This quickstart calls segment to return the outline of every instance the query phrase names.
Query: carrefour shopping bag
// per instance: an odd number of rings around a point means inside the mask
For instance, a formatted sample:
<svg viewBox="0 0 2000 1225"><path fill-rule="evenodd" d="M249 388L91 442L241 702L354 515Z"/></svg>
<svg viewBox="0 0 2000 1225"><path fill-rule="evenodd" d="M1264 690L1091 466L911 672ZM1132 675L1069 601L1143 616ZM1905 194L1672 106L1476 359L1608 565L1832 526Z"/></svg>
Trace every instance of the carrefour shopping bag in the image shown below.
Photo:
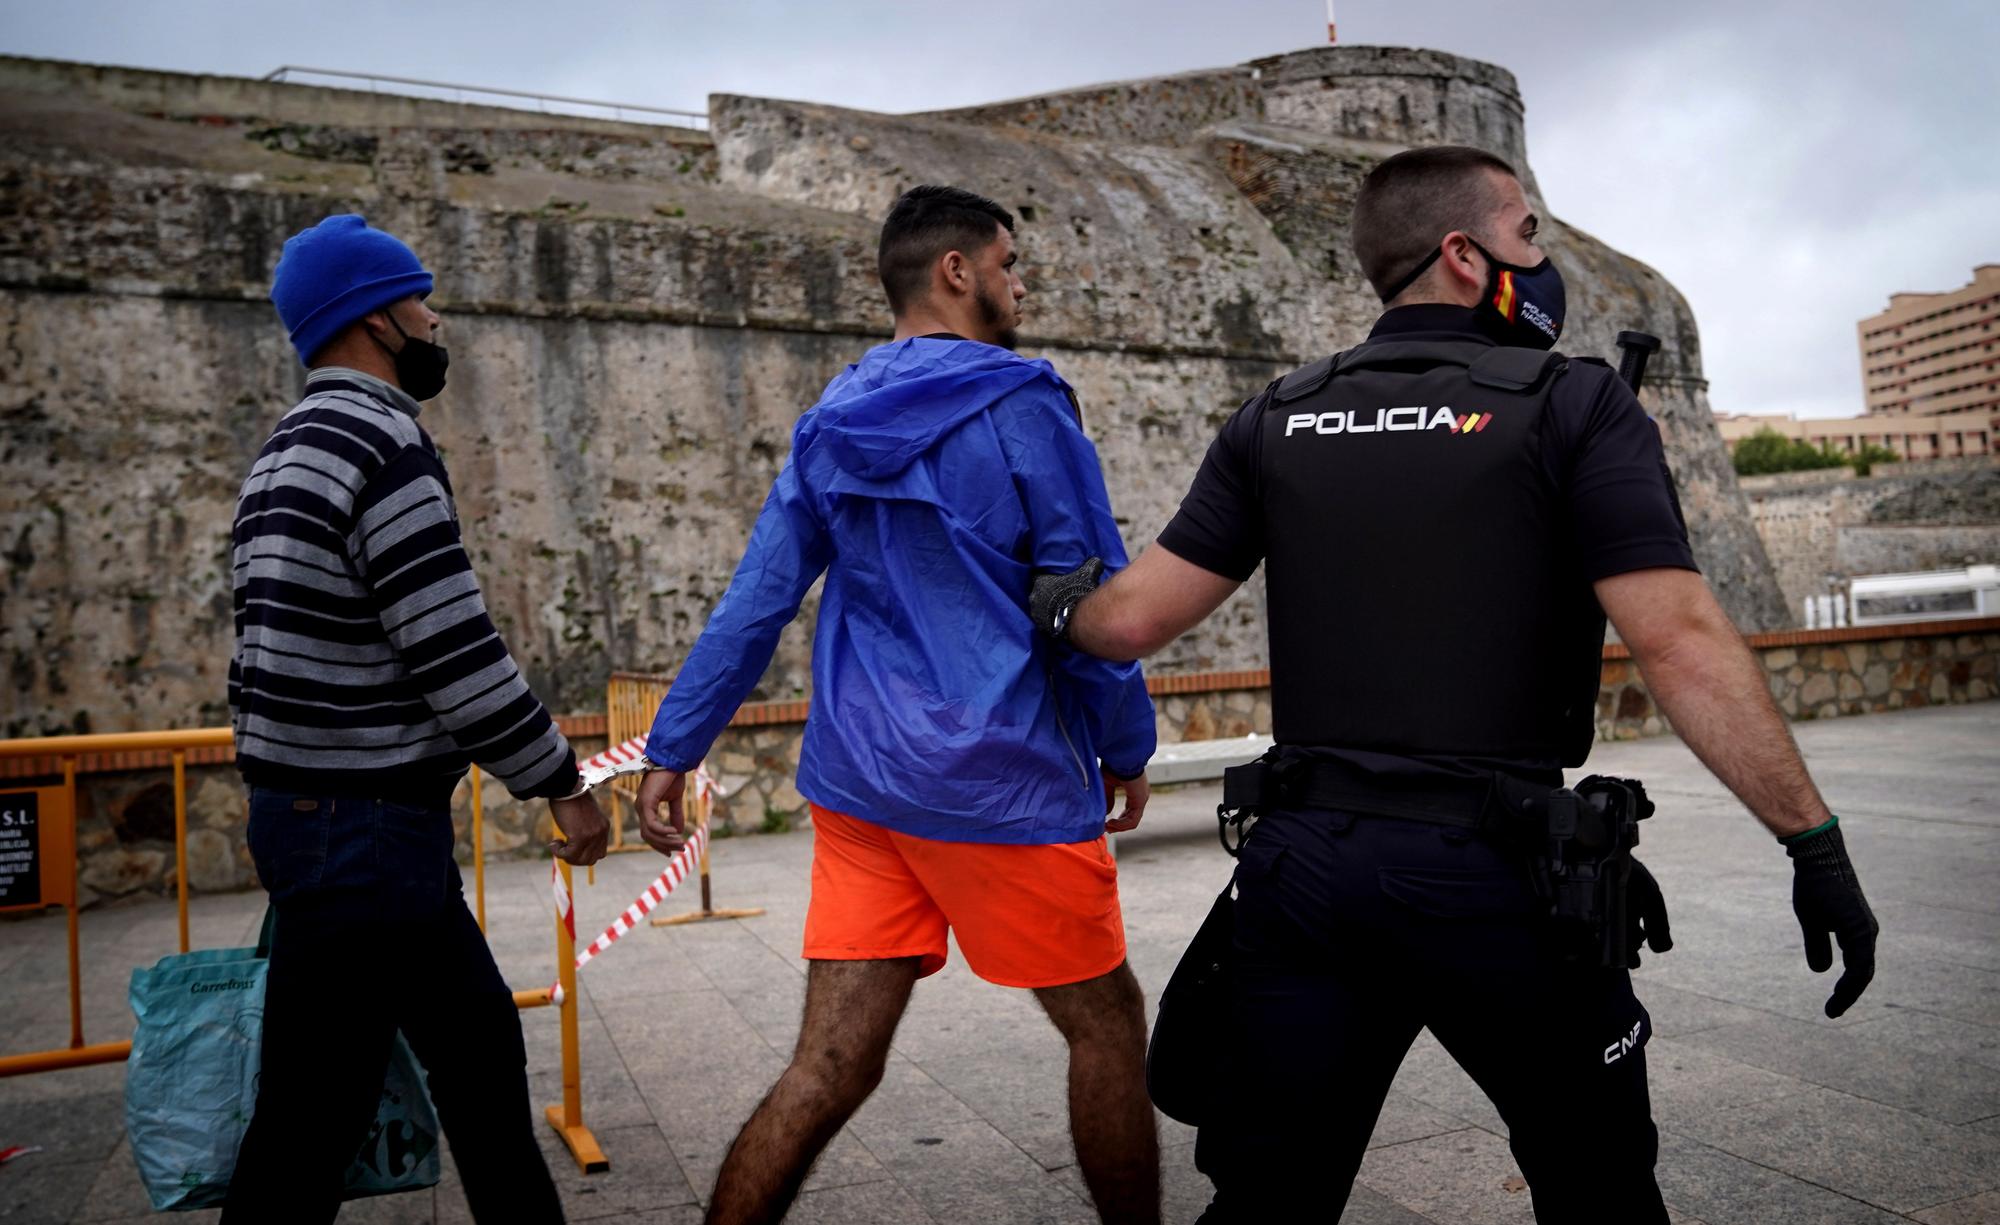
<svg viewBox="0 0 2000 1225"><path fill-rule="evenodd" d="M152 968L134 969L128 998L137 1020L126 1077L126 1128L134 1156L154 1210L218 1207L225 1199L238 1148L254 1108L261 1049L263 1007L271 923L268 915L259 947L205 950L161 958ZM377 1115L346 1178L346 1199L435 1186L440 1176L439 1127L419 1066L400 1033L395 1037Z"/></svg>

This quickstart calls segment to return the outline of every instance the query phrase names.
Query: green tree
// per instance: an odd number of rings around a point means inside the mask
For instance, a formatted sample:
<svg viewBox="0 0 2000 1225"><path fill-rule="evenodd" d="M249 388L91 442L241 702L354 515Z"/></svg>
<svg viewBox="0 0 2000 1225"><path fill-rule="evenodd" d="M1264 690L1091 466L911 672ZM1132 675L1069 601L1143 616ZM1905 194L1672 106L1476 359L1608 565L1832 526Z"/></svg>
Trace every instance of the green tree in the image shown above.
<svg viewBox="0 0 2000 1225"><path fill-rule="evenodd" d="M1829 442L1815 446L1802 440L1788 438L1772 429L1764 428L1738 444L1731 458L1737 474L1746 476L1851 466L1859 477L1869 475L1873 464L1900 462L1902 457L1891 449L1876 443L1865 443L1857 453L1850 453L1835 447Z"/></svg>
<svg viewBox="0 0 2000 1225"><path fill-rule="evenodd" d="M1732 457L1733 466L1739 475L1757 475L1845 466L1849 461L1845 454L1829 448L1816 447L1801 440L1790 439L1769 428L1764 428L1738 444Z"/></svg>
<svg viewBox="0 0 2000 1225"><path fill-rule="evenodd" d="M1863 444L1859 452L1847 458L1858 476L1869 476L1875 463L1896 463L1902 461L1902 456L1890 448L1873 442Z"/></svg>

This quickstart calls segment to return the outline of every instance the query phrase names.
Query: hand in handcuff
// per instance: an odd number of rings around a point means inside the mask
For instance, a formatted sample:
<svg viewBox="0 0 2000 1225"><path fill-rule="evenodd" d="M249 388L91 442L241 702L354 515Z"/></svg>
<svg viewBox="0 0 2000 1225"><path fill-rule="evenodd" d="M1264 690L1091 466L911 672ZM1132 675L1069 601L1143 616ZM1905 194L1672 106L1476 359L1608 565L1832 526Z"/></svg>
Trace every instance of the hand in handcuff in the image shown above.
<svg viewBox="0 0 2000 1225"><path fill-rule="evenodd" d="M560 836L549 843L549 849L554 856L576 866L590 866L602 858L607 850L608 823L597 801L590 793L591 781L584 775L571 795L550 799L551 815Z"/></svg>
<svg viewBox="0 0 2000 1225"><path fill-rule="evenodd" d="M576 866L588 866L600 860L607 850L608 823L590 790L622 775L644 772L640 790L641 834L647 844L664 854L673 855L685 845L685 818L682 800L685 775L661 769L642 756L627 762L603 765L580 770L577 789L567 796L550 799L552 815L561 836L548 843L551 854ZM657 807L664 800L670 804L670 818L665 821L657 819Z"/></svg>
<svg viewBox="0 0 2000 1225"><path fill-rule="evenodd" d="M668 770L642 758L636 763L627 763L645 771L639 789L638 804L641 838L660 854L671 856L679 852L686 843L686 819L684 802L685 776L683 772ZM663 817L661 810L663 803L666 810Z"/></svg>

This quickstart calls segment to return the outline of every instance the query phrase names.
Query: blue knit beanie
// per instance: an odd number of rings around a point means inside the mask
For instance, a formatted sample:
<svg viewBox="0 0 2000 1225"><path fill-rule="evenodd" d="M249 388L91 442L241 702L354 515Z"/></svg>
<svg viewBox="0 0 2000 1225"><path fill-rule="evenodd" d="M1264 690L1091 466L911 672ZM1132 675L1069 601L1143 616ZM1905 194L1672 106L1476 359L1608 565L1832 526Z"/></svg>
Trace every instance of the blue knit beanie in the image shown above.
<svg viewBox="0 0 2000 1225"><path fill-rule="evenodd" d="M370 227L359 214L335 214L286 240L270 293L302 364L309 363L314 354L354 321L412 295L425 296L433 290L433 278L409 247L390 234Z"/></svg>

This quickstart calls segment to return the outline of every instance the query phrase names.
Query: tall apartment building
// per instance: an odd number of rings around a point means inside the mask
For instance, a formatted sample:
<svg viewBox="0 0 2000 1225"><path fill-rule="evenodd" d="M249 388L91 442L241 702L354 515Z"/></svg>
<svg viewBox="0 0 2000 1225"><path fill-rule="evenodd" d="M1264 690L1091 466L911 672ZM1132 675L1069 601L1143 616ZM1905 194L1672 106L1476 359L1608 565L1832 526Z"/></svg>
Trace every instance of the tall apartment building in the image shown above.
<svg viewBox="0 0 2000 1225"><path fill-rule="evenodd" d="M2000 426L2000 264L1978 265L1969 284L1948 293L1894 293L1887 310L1858 324L1867 415L1951 418L1924 424L1940 429L1960 423L1990 432Z"/></svg>
<svg viewBox="0 0 2000 1225"><path fill-rule="evenodd" d="M1766 429L1816 445L1854 452L1866 445L1885 446L1907 460L2000 454L2000 264L1981 264L1967 285L1945 293L1893 293L1888 310L1857 324L1863 371L1865 416L1811 420L1748 414L1716 414L1719 431L1731 450L1744 439Z"/></svg>

